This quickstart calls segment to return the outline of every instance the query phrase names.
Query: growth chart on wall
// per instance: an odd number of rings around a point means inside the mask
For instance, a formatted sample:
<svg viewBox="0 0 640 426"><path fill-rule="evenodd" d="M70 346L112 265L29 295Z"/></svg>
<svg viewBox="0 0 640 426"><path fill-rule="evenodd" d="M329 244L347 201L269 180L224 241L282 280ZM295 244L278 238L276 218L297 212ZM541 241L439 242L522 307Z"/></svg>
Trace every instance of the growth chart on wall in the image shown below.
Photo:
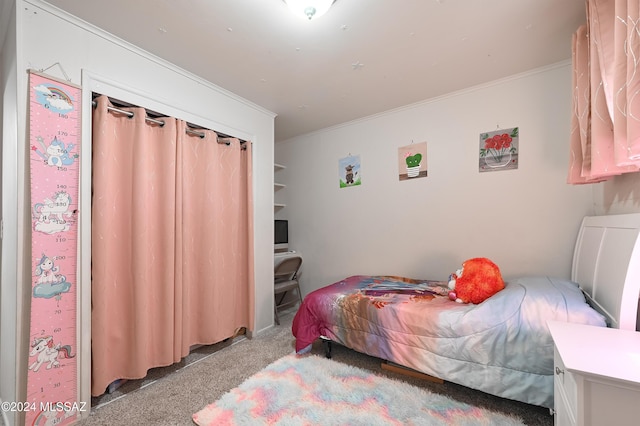
<svg viewBox="0 0 640 426"><path fill-rule="evenodd" d="M27 380L26 425L54 424L60 426L74 422L80 410L85 408L78 401L77 325L76 321L77 301L77 217L79 186L79 152L81 139L80 88L38 73L31 72L29 78L29 126L31 213L32 221L31 262L32 280L30 324L30 340Z"/></svg>

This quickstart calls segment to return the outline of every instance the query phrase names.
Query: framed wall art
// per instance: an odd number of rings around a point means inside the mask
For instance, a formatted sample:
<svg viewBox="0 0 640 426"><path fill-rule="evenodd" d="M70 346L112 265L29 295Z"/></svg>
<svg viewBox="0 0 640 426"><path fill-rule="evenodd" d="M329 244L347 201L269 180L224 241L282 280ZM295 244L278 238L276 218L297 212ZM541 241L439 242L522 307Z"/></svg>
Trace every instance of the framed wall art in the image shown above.
<svg viewBox="0 0 640 426"><path fill-rule="evenodd" d="M515 127L508 129L500 129L490 132L480 134L479 143L479 172L488 172L504 170L518 169L519 141L519 128Z"/></svg>
<svg viewBox="0 0 640 426"><path fill-rule="evenodd" d="M361 164L359 155L353 155L349 154L349 156L339 159L339 184L341 189L342 188L361 185Z"/></svg>
<svg viewBox="0 0 640 426"><path fill-rule="evenodd" d="M423 177L427 177L427 142L412 144L398 148L398 168L399 172L398 176L400 181L409 180Z"/></svg>

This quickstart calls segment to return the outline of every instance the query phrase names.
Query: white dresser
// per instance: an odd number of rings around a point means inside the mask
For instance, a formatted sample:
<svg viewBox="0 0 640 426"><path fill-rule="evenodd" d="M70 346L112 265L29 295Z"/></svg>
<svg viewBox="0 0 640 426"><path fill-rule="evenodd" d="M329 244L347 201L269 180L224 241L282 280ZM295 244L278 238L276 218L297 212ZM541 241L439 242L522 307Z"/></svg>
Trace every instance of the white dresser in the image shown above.
<svg viewBox="0 0 640 426"><path fill-rule="evenodd" d="M554 423L558 426L635 426L640 425L640 332L551 321L548 324L555 345L554 368Z"/></svg>

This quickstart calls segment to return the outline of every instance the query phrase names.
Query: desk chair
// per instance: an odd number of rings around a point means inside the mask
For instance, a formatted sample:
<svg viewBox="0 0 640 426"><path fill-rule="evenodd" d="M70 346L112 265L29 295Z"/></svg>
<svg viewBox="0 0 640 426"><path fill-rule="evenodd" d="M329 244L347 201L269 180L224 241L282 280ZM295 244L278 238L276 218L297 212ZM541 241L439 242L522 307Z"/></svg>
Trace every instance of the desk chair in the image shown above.
<svg viewBox="0 0 640 426"><path fill-rule="evenodd" d="M280 325L277 309L293 305L299 302L302 303L302 298L298 279L298 275L302 262L302 258L299 256L293 256L285 259L274 268L274 315L276 324ZM292 300L285 302L283 302L289 290L296 290L299 300Z"/></svg>

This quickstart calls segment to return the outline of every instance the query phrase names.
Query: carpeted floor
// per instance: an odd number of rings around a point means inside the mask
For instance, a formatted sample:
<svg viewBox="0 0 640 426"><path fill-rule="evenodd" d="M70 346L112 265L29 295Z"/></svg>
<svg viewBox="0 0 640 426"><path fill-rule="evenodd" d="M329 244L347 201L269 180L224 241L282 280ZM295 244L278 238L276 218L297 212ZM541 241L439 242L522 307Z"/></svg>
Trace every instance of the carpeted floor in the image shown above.
<svg viewBox="0 0 640 426"><path fill-rule="evenodd" d="M251 339L239 337L229 341L197 349L180 363L173 366L150 371L146 379L129 381L112 393L93 399L90 416L78 423L82 426L93 425L117 426L122 425L177 425L193 426L192 415L218 399L224 394L276 360L294 351L294 340L291 331L292 312L281 317L281 324ZM447 382L439 384L383 370L379 359L355 352L338 345L333 345L333 360L369 370L381 375L405 381L413 385L450 397L459 401L491 410L515 415L523 419L527 426L553 426L553 418L547 409L496 397ZM323 355L322 343L316 342L311 353Z"/></svg>

